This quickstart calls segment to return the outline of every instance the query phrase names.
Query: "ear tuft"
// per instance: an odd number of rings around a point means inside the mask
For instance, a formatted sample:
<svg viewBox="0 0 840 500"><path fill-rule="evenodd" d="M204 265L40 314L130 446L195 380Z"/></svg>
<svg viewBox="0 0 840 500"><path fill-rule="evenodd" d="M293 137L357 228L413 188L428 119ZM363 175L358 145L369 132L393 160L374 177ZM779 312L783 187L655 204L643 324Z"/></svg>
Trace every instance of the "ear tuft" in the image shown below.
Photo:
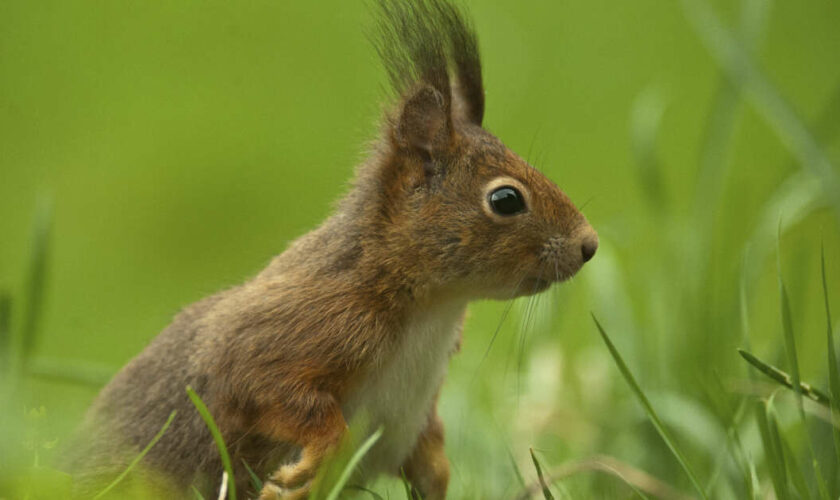
<svg viewBox="0 0 840 500"><path fill-rule="evenodd" d="M426 157L430 157L447 147L450 141L451 127L449 112L443 95L430 85L421 85L404 100L395 132L395 139L400 147L411 149Z"/></svg>

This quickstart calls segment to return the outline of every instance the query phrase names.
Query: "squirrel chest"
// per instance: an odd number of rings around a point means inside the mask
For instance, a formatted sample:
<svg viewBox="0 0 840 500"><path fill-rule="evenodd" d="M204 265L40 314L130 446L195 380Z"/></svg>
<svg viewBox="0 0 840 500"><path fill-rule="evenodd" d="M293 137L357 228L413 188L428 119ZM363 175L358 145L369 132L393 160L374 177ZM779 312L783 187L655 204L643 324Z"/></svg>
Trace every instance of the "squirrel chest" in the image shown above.
<svg viewBox="0 0 840 500"><path fill-rule="evenodd" d="M388 356L366 373L351 392L343 405L343 411L348 422L358 415L372 429L383 426L383 435L365 459L367 471L374 473L393 469L409 455L430 414L432 407L445 375L450 357L457 349L466 306L464 301L452 301L427 308L410 316Z"/></svg>

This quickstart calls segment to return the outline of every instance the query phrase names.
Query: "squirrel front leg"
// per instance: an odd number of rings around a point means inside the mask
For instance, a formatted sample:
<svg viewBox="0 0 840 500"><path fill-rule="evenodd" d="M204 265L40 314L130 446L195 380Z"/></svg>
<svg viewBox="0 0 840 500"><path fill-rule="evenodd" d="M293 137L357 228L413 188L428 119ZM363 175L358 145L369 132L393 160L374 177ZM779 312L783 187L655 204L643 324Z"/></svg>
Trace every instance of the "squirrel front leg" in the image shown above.
<svg viewBox="0 0 840 500"><path fill-rule="evenodd" d="M436 403L431 410L427 425L419 437L412 453L402 466L404 472L411 485L421 494L421 498L425 500L440 500L445 499L450 475L449 462L445 454L444 445L444 430L443 423L437 413Z"/></svg>
<svg viewBox="0 0 840 500"><path fill-rule="evenodd" d="M340 406L332 395L315 391L300 398L294 408L287 403L263 415L260 431L274 440L291 442L300 446L301 450L300 459L295 463L280 466L265 484L260 493L259 500L294 500L307 498L311 482L323 460L338 446L347 428Z"/></svg>

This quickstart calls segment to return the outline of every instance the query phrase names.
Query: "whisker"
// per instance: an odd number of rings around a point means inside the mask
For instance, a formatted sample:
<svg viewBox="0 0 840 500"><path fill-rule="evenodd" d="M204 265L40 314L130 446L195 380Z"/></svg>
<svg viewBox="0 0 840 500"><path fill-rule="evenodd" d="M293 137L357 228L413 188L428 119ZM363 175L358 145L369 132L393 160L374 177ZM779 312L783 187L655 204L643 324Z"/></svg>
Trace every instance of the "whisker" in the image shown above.
<svg viewBox="0 0 840 500"><path fill-rule="evenodd" d="M594 195L592 196L591 196L580 206L578 210L581 211L597 196Z"/></svg>
<svg viewBox="0 0 840 500"><path fill-rule="evenodd" d="M543 164L547 154L545 149L541 149L537 154L535 164ZM540 170L538 169L538 171L542 171Z"/></svg>
<svg viewBox="0 0 840 500"><path fill-rule="evenodd" d="M533 296L528 296L522 315L522 321L516 334L514 347L513 351L515 360L515 392L517 409L519 403L521 392L521 380L522 376L521 372L523 363L525 338L525 331L527 323L527 319L530 313L530 309L534 299ZM506 364L506 370L510 360L510 358Z"/></svg>
<svg viewBox="0 0 840 500"><path fill-rule="evenodd" d="M523 275L517 283L507 300L507 304L506 304L502 314L483 356L475 370L471 384L474 383L482 365L487 358L504 323L514 303L513 299L522 284L529 274L524 272Z"/></svg>
<svg viewBox="0 0 840 500"><path fill-rule="evenodd" d="M541 129L541 125L538 125L534 134L531 140L525 157L527 163L531 164L532 153L534 145L539 134Z"/></svg>
<svg viewBox="0 0 840 500"><path fill-rule="evenodd" d="M527 331L531 321L537 299L536 292L545 269L542 265L528 300L526 307L520 332L520 337L517 361L517 382L516 386L517 404L521 393L520 389L522 369L524 362Z"/></svg>
<svg viewBox="0 0 840 500"><path fill-rule="evenodd" d="M517 403L521 395L522 374L525 361L526 342L528 330L529 329L538 298L534 295L529 297L528 306L521 331L520 330L519 343L517 353L517 369L516 367L517 380L516 387Z"/></svg>

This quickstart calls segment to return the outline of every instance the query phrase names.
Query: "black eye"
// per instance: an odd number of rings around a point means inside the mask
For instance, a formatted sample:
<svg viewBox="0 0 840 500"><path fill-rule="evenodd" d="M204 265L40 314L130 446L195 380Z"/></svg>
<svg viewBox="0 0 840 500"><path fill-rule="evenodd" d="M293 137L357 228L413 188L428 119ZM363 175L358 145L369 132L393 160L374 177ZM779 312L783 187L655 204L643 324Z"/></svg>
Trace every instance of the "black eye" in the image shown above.
<svg viewBox="0 0 840 500"><path fill-rule="evenodd" d="M524 198L518 190L509 186L503 186L493 191L489 196L489 201L491 206L496 213L501 215L508 216L516 214L525 210Z"/></svg>

